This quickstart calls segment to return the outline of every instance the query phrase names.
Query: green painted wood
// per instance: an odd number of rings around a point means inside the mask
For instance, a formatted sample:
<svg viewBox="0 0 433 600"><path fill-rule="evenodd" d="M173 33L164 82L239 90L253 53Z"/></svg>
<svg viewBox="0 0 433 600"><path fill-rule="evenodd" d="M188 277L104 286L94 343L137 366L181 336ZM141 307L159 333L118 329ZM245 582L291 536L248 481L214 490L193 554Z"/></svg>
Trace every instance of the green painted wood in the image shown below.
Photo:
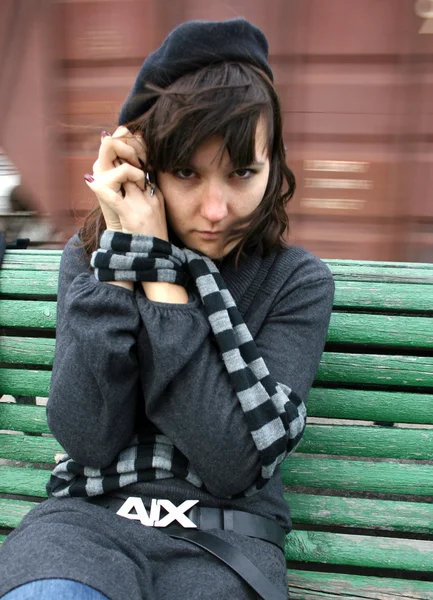
<svg viewBox="0 0 433 600"><path fill-rule="evenodd" d="M433 582L403 579L341 574L337 573L326 573L288 569L287 573L288 577L290 597L291 600L425 600L433 600Z"/></svg>
<svg viewBox="0 0 433 600"><path fill-rule="evenodd" d="M55 343L55 339L33 338L28 338L8 336L0 336L0 362L11 364L39 365L52 366L54 357Z"/></svg>
<svg viewBox="0 0 433 600"><path fill-rule="evenodd" d="M38 271L10 270L0 269L0 294L28 296L51 296L57 294L58 284L58 271Z"/></svg>
<svg viewBox="0 0 433 600"><path fill-rule="evenodd" d="M314 388L309 393L307 406L309 416L336 419L355 419L369 421L385 421L399 423L433 424L433 394L358 390L352 389Z"/></svg>
<svg viewBox="0 0 433 600"><path fill-rule="evenodd" d="M58 272L62 251L56 250L6 250L4 260L2 264L2 269L23 270L27 271L31 270L40 271L53 271Z"/></svg>
<svg viewBox="0 0 433 600"><path fill-rule="evenodd" d="M329 267L336 281L357 281L374 282L392 284L401 283L429 285L433 283L433 271L430 266L420 265L416 267L404 267L397 263L395 267L381 267L374 263L370 264L344 265L337 265L329 263Z"/></svg>
<svg viewBox="0 0 433 600"><path fill-rule="evenodd" d="M324 352L316 377L316 383L342 383L348 385L352 383L361 384L370 384L392 386L398 386L433 387L433 357L404 356L400 355L395 356L381 355L338 353Z"/></svg>
<svg viewBox="0 0 433 600"><path fill-rule="evenodd" d="M431 571L433 562L433 541L343 534L309 531L293 531L286 537L285 552L287 560L339 565L410 570L427 572Z"/></svg>
<svg viewBox="0 0 433 600"><path fill-rule="evenodd" d="M51 471L37 468L27 467L14 467L0 464L0 493L5 494L12 494L26 496L33 496L43 498L47 497L46 489L46 485L50 477Z"/></svg>
<svg viewBox="0 0 433 600"><path fill-rule="evenodd" d="M417 285L415 292L413 284L386 284L374 282L342 281L336 281L336 285L334 301L334 308L342 309L347 307L371 311L396 310L403 312L420 311L427 313L433 313L433 290L431 285Z"/></svg>
<svg viewBox="0 0 433 600"><path fill-rule="evenodd" d="M399 428L400 427L385 428L377 426L329 425L319 425L311 424L307 426L303 437L297 449L299 453L338 455L381 458L394 458L416 460L431 460L433 456L433 429Z"/></svg>
<svg viewBox="0 0 433 600"><path fill-rule="evenodd" d="M33 301L17 300L1 300L2 309L0 315L0 326L10 327L54 329L56 324L56 302L42 301L37 300Z"/></svg>
<svg viewBox="0 0 433 600"><path fill-rule="evenodd" d="M433 358L429 357L386 356L380 355L334 353L324 352L316 379L317 385L329 382L367 384L381 384L399 386L425 386L433 387ZM400 420L393 417L388 418L385 413L396 411L407 415L407 422L430 423L433 418L433 413L429 405L428 396L408 395L405 400L404 394L397 395L393 403L393 392L377 396L371 392L322 389L322 391L311 390L310 395L310 412L312 416L318 403L326 402L327 409L337 418L359 418L377 420ZM13 364L52 365L55 343L55 339L32 338L0 337L0 361ZM9 388L13 385L12 378L21 388L27 378L25 372L19 371L18 379L15 373L10 374L7 379ZM0 392L3 387L3 380L0 369ZM375 398L383 398L383 403L376 404ZM359 413L354 416L345 416L346 412ZM376 414L383 407L384 414ZM338 414L340 405L343 412ZM6 392L2 393L19 393L14 391ZM51 375L46 375L48 382ZM368 417L368 410L373 413ZM35 395L46 395L39 393Z"/></svg>
<svg viewBox="0 0 433 600"><path fill-rule="evenodd" d="M333 312L331 318L327 341L349 344L353 343L364 344L369 346L379 344L394 347L406 347L433 348L433 319L428 317L410 317L390 315L381 315L349 313L349 314Z"/></svg>
<svg viewBox="0 0 433 600"><path fill-rule="evenodd" d="M322 489L350 491L365 491L394 494L402 494L424 496L433 496L433 464L404 463L381 461L346 460L342 458L314 457L303 455L293 454L280 465L284 484L290 489L299 486L312 489Z"/></svg>
<svg viewBox="0 0 433 600"><path fill-rule="evenodd" d="M360 269L372 267L384 269L394 268L407 269L411 270L416 269L433 270L433 263L408 262L386 261L365 260L353 259L340 259L336 258L330 259L325 258L324 261L332 268L339 266L349 268L360 268Z"/></svg>
<svg viewBox="0 0 433 600"><path fill-rule="evenodd" d="M0 527L14 528L18 526L21 521L28 512L39 503L26 501L0 498Z"/></svg>
<svg viewBox="0 0 433 600"><path fill-rule="evenodd" d="M26 370L22 369L12 369L0 368L0 394L2 394L48 397L51 375L51 371Z"/></svg>
<svg viewBox="0 0 433 600"><path fill-rule="evenodd" d="M0 545L5 541L6 537L7 536L1 535L0 536Z"/></svg>
<svg viewBox="0 0 433 600"><path fill-rule="evenodd" d="M429 534L433 533L433 504L418 502L409 502L347 497L330 496L296 493L285 493L285 499L290 504L292 520L296 524L326 526L334 526L351 527L404 532L413 532Z"/></svg>
<svg viewBox="0 0 433 600"><path fill-rule="evenodd" d="M37 406L21 405L12 403L0 402L0 430L22 431L34 433L50 433L46 417L46 408L43 406ZM0 456L2 456L2 452L0 448Z"/></svg>
<svg viewBox="0 0 433 600"><path fill-rule="evenodd" d="M64 454L62 447L54 438L45 436L29 436L22 433L17 433L13 434L0 434L0 439L1 457L6 459L20 461L43 463L55 463L55 456L59 454Z"/></svg>

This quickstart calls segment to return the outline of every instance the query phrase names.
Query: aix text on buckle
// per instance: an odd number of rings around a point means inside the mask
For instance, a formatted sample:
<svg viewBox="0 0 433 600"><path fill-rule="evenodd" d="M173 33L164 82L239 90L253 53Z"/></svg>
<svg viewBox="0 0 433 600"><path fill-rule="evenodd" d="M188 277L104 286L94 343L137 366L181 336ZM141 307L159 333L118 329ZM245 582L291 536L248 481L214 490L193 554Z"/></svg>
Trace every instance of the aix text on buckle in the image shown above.
<svg viewBox="0 0 433 600"><path fill-rule="evenodd" d="M165 527L176 521L184 528L195 528L198 526L190 520L184 513L200 502L197 500L186 500L179 506L175 506L170 500L164 499L152 499L150 509L148 513L140 497L129 497L119 509L116 514L123 517L133 520L139 520L144 526ZM168 513L160 518L161 507Z"/></svg>

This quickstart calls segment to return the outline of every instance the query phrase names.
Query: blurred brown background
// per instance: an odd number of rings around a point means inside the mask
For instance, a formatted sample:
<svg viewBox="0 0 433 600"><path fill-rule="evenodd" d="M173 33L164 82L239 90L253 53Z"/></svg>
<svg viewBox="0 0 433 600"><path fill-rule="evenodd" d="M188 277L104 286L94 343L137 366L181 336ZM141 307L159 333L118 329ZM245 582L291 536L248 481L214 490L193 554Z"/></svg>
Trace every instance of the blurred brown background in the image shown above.
<svg viewBox="0 0 433 600"><path fill-rule="evenodd" d="M115 130L118 111L130 88L144 57L159 45L168 32L180 22L191 19L225 19L243 15L264 30L270 44L270 61L283 104L288 161L297 176L298 190L291 204L291 241L307 247L323 258L355 258L377 260L433 261L433 0L30 0L28 0L0 0L0 146L18 172L26 197L27 211L34 210L54 224L56 230L45 235L59 245L79 227L83 215L93 204L93 198L83 182L83 174L90 171L96 156L101 129ZM0 211L4 217L10 208L4 205Z"/></svg>

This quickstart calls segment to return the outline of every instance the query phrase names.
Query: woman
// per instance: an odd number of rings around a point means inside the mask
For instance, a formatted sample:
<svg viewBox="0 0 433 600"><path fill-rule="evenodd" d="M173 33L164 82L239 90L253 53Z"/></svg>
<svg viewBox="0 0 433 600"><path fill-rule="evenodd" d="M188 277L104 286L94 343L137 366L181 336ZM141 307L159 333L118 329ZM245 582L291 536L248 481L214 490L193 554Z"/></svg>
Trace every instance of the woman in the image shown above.
<svg viewBox="0 0 433 600"><path fill-rule="evenodd" d="M287 598L286 566L280 544L291 527L289 510L284 500L279 464L301 439L305 424L305 401L323 350L333 299L333 280L326 266L305 250L282 243L287 228L285 205L294 192L294 177L285 163L280 108L267 58L267 42L262 32L242 18L220 23L192 22L180 25L146 61L120 114L118 130L111 136L104 131L93 174L84 177L100 203L79 234L66 245L60 271L56 353L47 412L51 429L67 453L53 471L48 487L51 498L30 513L2 549L0 593L8 600L38 597L136 599Z"/></svg>

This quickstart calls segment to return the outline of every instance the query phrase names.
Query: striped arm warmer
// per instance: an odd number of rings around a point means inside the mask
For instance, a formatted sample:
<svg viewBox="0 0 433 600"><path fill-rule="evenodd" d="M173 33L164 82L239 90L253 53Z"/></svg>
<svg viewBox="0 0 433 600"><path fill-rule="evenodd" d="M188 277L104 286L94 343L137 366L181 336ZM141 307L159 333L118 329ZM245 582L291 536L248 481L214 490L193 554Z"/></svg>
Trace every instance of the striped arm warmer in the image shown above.
<svg viewBox="0 0 433 600"><path fill-rule="evenodd" d="M277 466L299 443L306 424L306 407L302 400L288 387L273 380L240 313L215 264L207 257L188 249L182 250L163 240L148 236L105 231L101 238L101 248L93 254L91 261L97 280L162 281L185 285L188 273L194 280L221 353L224 364L242 408L249 429L261 458L262 467L259 479L240 496L250 496L262 488L272 476ZM147 481L166 477L181 476L200 488L202 482L191 466L187 465L168 439L155 435L154 439L145 441L153 444L152 460L147 464L136 462L139 451L136 439L119 455L115 463L106 469L90 469L80 466L66 455L54 469L49 485L52 496L90 496L112 491L113 485L120 487L136 481Z"/></svg>

